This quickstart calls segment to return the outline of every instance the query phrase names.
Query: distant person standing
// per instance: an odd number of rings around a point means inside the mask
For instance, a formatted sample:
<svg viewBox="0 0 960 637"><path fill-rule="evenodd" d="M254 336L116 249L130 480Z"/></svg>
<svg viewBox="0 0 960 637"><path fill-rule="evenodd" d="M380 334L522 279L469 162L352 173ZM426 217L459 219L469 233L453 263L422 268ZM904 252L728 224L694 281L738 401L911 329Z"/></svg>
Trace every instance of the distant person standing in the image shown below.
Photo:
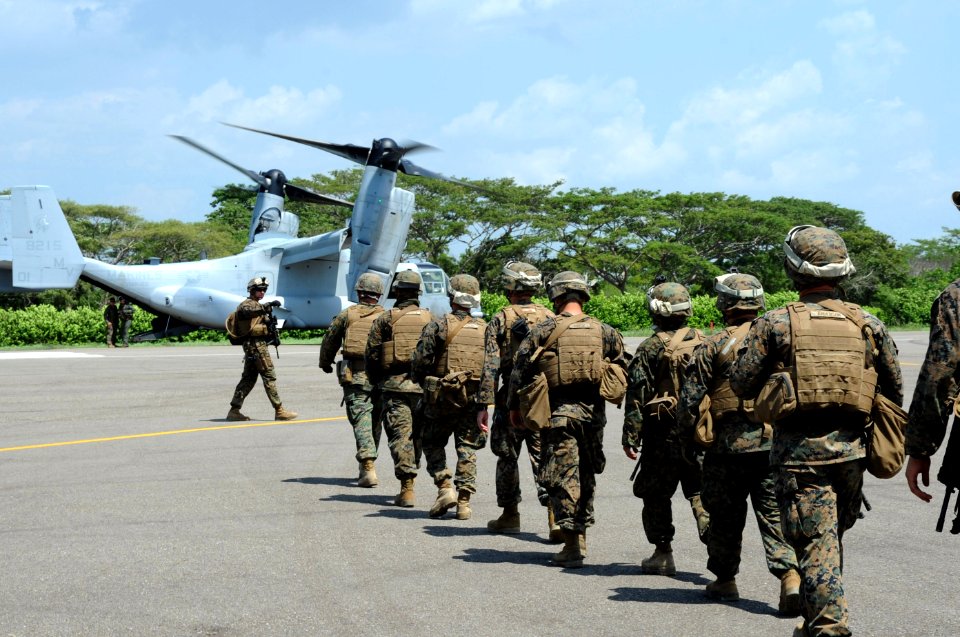
<svg viewBox="0 0 960 637"><path fill-rule="evenodd" d="M244 354L244 366L242 376L235 390L226 419L230 421L245 421L251 419L239 411L246 397L255 385L258 375L261 377L267 396L274 408L276 420L291 420L297 417L297 413L286 410L282 405L276 386L277 376L268 347L270 332L268 324L273 308L281 305L280 301L274 300L268 303L261 303L269 286L267 277L256 277L249 281L247 288L249 297L241 302L235 312L236 323L231 337L241 340Z"/></svg>
<svg viewBox="0 0 960 637"><path fill-rule="evenodd" d="M122 343L122 347L129 347L129 332L134 314L134 308L122 295L119 299L118 315L119 313L120 336Z"/></svg>
<svg viewBox="0 0 960 637"><path fill-rule="evenodd" d="M375 466L382 429L379 400L366 372L365 361L365 351L370 329L374 321L384 310L379 301L383 293L383 283L379 275L368 271L359 277L355 286L358 302L340 313L333 320L322 341L319 357L319 367L326 373L334 373L333 365L338 349L342 347L342 359L337 370L339 382L342 387L348 420L353 429L356 446L356 458L359 464L358 487L372 488L379 484Z"/></svg>
<svg viewBox="0 0 960 637"><path fill-rule="evenodd" d="M116 305L116 298L112 296L108 300L108 304L105 309L103 315L105 321L106 333L106 341L107 347L115 347L115 330L117 326L119 315L118 309Z"/></svg>

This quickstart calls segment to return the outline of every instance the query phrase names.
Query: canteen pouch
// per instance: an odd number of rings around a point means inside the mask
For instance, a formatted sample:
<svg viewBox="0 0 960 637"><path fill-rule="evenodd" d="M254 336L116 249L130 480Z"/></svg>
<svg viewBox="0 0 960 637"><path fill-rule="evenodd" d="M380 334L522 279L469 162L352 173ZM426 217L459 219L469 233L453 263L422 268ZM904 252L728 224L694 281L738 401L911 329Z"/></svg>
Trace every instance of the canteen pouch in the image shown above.
<svg viewBox="0 0 960 637"><path fill-rule="evenodd" d="M627 385L627 379L626 372L622 366L605 361L603 365L603 370L601 374L599 389L599 393L603 399L610 403L620 407L626 393Z"/></svg>
<svg viewBox="0 0 960 637"><path fill-rule="evenodd" d="M797 396L789 372L776 372L770 376L758 394L754 402L754 416L759 422L774 423L792 414L797 409Z"/></svg>
<svg viewBox="0 0 960 637"><path fill-rule="evenodd" d="M470 372L457 372L446 375L438 381L439 390L446 402L451 406L457 408L465 408L470 402L468 394L468 382L471 376Z"/></svg>
<svg viewBox="0 0 960 637"><path fill-rule="evenodd" d="M871 423L868 427L867 469L871 475L881 479L889 479L898 474L905 462L905 431L908 415L902 408L878 392L875 399L871 415Z"/></svg>
<svg viewBox="0 0 960 637"><path fill-rule="evenodd" d="M519 388L517 394L520 404L521 415L525 426L530 430L537 431L549 427L549 422L551 415L551 411L549 399L549 388L545 373L537 373L529 384Z"/></svg>

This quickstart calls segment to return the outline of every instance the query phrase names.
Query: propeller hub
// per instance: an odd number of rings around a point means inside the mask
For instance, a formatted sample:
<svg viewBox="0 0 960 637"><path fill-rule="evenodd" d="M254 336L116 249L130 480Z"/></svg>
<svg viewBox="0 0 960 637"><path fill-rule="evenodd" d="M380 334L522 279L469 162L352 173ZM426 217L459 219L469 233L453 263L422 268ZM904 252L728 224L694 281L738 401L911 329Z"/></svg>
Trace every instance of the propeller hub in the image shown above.
<svg viewBox="0 0 960 637"><path fill-rule="evenodd" d="M267 179L267 186L261 186L261 190L277 196L284 197L284 186L286 185L287 181L285 174L280 169L274 169L267 171L259 173Z"/></svg>
<svg viewBox="0 0 960 637"><path fill-rule="evenodd" d="M368 159L368 165L372 165L381 168L393 171L397 170L400 163L406 150L402 147L394 140L390 138L381 138L373 141L369 158Z"/></svg>

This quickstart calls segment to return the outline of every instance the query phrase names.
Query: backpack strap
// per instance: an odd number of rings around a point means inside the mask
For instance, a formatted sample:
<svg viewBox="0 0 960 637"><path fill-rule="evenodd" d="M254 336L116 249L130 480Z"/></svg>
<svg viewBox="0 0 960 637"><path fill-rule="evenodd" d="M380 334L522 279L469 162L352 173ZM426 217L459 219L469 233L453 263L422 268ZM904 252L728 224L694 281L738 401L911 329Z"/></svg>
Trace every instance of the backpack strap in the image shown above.
<svg viewBox="0 0 960 637"><path fill-rule="evenodd" d="M568 317L557 317L557 324L555 328L548 337L544 344L537 348L537 349L530 358L531 362L537 360L542 352L552 347L563 333L573 324L589 318L587 314L579 314Z"/></svg>

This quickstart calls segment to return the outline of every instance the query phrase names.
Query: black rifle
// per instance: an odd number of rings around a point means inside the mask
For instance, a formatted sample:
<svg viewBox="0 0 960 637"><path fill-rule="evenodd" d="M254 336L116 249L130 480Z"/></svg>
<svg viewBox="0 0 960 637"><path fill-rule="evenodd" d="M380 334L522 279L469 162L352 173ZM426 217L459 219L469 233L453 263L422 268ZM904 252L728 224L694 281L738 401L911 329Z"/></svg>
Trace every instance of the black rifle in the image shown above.
<svg viewBox="0 0 960 637"><path fill-rule="evenodd" d="M946 486L941 512L937 522L936 531L942 532L949 508L952 494L960 488L960 427L955 416L951 431L937 479ZM954 519L950 530L951 534L960 534L960 498L958 498L954 507Z"/></svg>
<svg viewBox="0 0 960 637"><path fill-rule="evenodd" d="M267 312L265 320L267 327L267 337L266 342L268 346L274 345L278 360L279 358L279 345L281 344L278 327L278 320L274 315L271 307Z"/></svg>

